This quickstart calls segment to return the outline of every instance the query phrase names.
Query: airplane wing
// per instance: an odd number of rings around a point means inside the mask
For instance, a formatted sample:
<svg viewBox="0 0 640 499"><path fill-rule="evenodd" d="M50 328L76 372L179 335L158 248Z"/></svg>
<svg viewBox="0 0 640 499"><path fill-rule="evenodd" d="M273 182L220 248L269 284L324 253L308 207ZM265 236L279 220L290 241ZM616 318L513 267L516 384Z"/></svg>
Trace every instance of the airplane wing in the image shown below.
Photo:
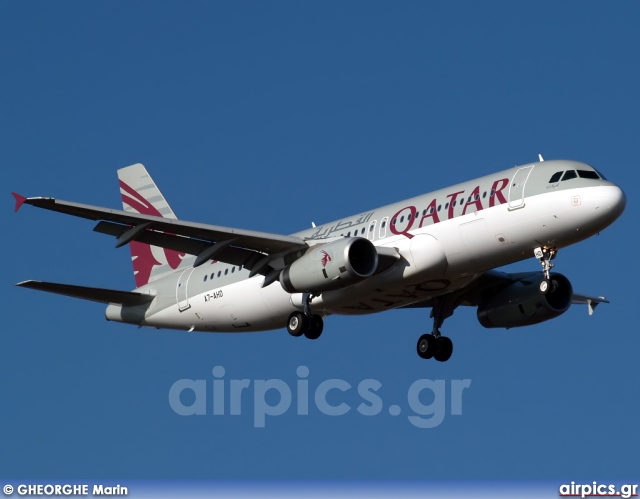
<svg viewBox="0 0 640 499"><path fill-rule="evenodd" d="M516 281L526 280L540 275L539 272L516 273L512 274L491 270L484 273L479 280L480 282L474 281L471 286L475 284L480 287L481 291L485 291L490 287L505 286L511 284ZM588 304L588 315L593 315L595 308L601 303L610 303L604 296L592 296L580 294L573 292L572 304ZM469 303L473 305L477 305L477 303Z"/></svg>
<svg viewBox="0 0 640 499"><path fill-rule="evenodd" d="M606 298L601 296L597 297L578 294L574 293L572 301L573 304L588 304L588 311L589 315L593 315L596 307L601 303L610 303Z"/></svg>
<svg viewBox="0 0 640 499"><path fill-rule="evenodd" d="M482 297L493 290L508 286L518 281L526 281L540 276L540 272L508 273L492 270L481 273L475 280L465 287L459 290L453 292L456 296L455 300L456 306L478 306L482 299ZM593 296L573 293L572 304L584 304L588 305L588 311L589 315L593 315L595 308L601 303L610 303L604 296ZM417 303L402 308L429 308L433 307L433 299L430 299Z"/></svg>
<svg viewBox="0 0 640 499"><path fill-rule="evenodd" d="M106 208L60 200L49 197L37 197L27 198L16 193L12 193L16 200L16 212L24 204L100 222L94 227L94 231L117 237L116 247L122 246L132 241L136 241L196 256L195 267L213 259L233 265L242 266L250 270L250 275L261 274L266 276L263 286L267 286L277 279L281 270L305 253L309 246L303 238L185 221ZM401 257L393 248L377 247L379 263L376 273L385 270Z"/></svg>
<svg viewBox="0 0 640 499"><path fill-rule="evenodd" d="M295 259L300 255L291 255L299 251L306 251L308 245L302 238L191 222L106 208L59 200L49 197L37 197L27 198L16 193L12 193L16 200L16 211L24 204L100 222L93 230L118 237L116 248L133 241L137 241L162 247L197 256L194 266L198 266L213 258L234 265L242 265L249 269L253 274L260 273L265 275L273 269L281 269L287 264L287 257Z"/></svg>

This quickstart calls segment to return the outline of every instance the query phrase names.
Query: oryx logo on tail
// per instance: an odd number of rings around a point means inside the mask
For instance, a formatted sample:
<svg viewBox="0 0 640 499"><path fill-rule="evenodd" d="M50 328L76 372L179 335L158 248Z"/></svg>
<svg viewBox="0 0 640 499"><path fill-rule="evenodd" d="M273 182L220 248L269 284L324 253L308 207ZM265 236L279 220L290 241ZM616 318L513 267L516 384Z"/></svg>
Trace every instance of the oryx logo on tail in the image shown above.
<svg viewBox="0 0 640 499"><path fill-rule="evenodd" d="M120 190L124 210L129 212L175 219L177 218L174 213L146 170L140 163L118 170ZM136 286L140 287L148 283L152 278L175 269L180 265L185 254L170 249L157 247L136 241L131 241L130 246Z"/></svg>

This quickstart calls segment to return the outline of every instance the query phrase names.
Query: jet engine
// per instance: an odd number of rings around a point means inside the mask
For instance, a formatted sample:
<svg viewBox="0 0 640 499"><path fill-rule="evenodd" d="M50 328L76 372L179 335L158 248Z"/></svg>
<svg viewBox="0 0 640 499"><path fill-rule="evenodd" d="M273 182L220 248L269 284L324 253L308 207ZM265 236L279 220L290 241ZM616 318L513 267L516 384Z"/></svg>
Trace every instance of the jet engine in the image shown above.
<svg viewBox="0 0 640 499"><path fill-rule="evenodd" d="M280 275L280 282L284 290L290 293L303 292L316 293L335 290L356 284L370 276L375 272L378 265L378 255L374 245L368 239L360 238L344 238L309 250L309 251L282 271Z"/></svg>
<svg viewBox="0 0 640 499"><path fill-rule="evenodd" d="M487 328L508 328L524 326L540 323L559 316L568 310L572 302L573 290L570 281L564 276L560 274L551 274L547 293L543 293L540 289L540 284L544 279L544 275L540 273L533 276L519 280L500 290L495 294L481 301L477 310L477 316L480 323Z"/></svg>

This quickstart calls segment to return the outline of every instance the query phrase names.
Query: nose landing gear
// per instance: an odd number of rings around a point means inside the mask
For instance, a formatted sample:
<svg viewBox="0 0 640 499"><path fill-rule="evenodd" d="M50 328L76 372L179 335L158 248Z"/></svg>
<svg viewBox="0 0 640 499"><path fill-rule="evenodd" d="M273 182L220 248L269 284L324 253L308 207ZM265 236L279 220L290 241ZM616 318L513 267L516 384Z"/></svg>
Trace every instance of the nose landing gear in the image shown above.
<svg viewBox="0 0 640 499"><path fill-rule="evenodd" d="M551 288L550 271L554 266L551 262L557 255L557 249L553 248L538 247L534 249L534 254L541 264L543 269L544 279L540 282L539 289L541 293L545 294L549 292Z"/></svg>

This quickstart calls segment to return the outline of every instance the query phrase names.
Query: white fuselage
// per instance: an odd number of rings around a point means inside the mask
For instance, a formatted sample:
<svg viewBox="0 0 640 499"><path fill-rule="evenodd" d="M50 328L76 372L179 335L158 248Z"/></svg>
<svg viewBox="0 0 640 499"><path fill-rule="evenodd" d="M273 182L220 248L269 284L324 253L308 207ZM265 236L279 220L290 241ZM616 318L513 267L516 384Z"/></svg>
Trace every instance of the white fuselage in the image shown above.
<svg viewBox="0 0 640 499"><path fill-rule="evenodd" d="M367 237L377 246L395 248L401 258L388 269L357 284L311 297L311 310L320 315L374 313L415 303L462 288L474 280L484 271L533 256L533 249L539 246L561 248L590 237L612 223L619 215L624 205L624 195L618 187L604 180L591 183L546 185L546 179L554 168L547 162L505 171L298 233L310 245L327 243L342 237ZM278 282L262 288L264 276L258 275L248 278L249 271L214 261L193 269L191 259L186 259L176 272L151 282L136 291L157 296L145 312L143 326L217 332L244 332L284 328L291 312L302 309L302 297L286 292ZM118 305L109 305L106 318L127 321Z"/></svg>

